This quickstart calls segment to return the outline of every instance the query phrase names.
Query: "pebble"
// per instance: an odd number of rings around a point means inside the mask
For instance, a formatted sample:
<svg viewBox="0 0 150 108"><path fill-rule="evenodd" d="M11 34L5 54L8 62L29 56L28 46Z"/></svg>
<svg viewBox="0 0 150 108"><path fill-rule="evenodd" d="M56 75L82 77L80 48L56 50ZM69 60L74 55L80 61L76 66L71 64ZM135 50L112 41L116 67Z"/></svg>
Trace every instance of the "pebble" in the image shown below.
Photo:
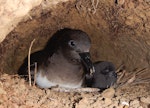
<svg viewBox="0 0 150 108"><path fill-rule="evenodd" d="M130 101L130 106L134 106L136 108L139 106L140 106L140 102L136 99L132 101Z"/></svg>
<svg viewBox="0 0 150 108"><path fill-rule="evenodd" d="M123 106L123 108L130 108L128 107L130 106L127 105Z"/></svg>
<svg viewBox="0 0 150 108"><path fill-rule="evenodd" d="M126 105L130 106L129 105L129 99L123 97L121 98L120 98L119 102L120 100L119 104Z"/></svg>
<svg viewBox="0 0 150 108"><path fill-rule="evenodd" d="M148 104L150 104L150 97L141 97L140 100L142 102Z"/></svg>
<svg viewBox="0 0 150 108"><path fill-rule="evenodd" d="M120 104L127 106L129 106L129 103L124 101Z"/></svg>
<svg viewBox="0 0 150 108"><path fill-rule="evenodd" d="M110 98L110 99L114 97L115 92L114 88L110 87L112 88L109 88L102 92L102 97L105 98Z"/></svg>
<svg viewBox="0 0 150 108"><path fill-rule="evenodd" d="M110 105L111 103L112 105L112 100L109 98L105 98L105 100L104 101L106 106Z"/></svg>
<svg viewBox="0 0 150 108"><path fill-rule="evenodd" d="M118 3L119 5L123 5L125 2L125 0L119 0Z"/></svg>

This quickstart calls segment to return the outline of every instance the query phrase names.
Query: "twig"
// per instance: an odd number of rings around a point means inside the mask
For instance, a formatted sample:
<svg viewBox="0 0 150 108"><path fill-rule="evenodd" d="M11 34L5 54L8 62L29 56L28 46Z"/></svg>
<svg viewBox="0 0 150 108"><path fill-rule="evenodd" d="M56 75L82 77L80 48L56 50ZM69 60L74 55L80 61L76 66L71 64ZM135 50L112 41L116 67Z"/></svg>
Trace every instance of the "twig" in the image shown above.
<svg viewBox="0 0 150 108"><path fill-rule="evenodd" d="M29 82L29 86L31 86L31 78L30 65L30 59L31 49L35 40L34 38L30 45L28 55L28 70Z"/></svg>
<svg viewBox="0 0 150 108"><path fill-rule="evenodd" d="M138 70L136 73L136 75L142 74L149 69L146 68L145 68Z"/></svg>
<svg viewBox="0 0 150 108"><path fill-rule="evenodd" d="M32 20L33 18L32 17L28 12L27 16Z"/></svg>
<svg viewBox="0 0 150 108"><path fill-rule="evenodd" d="M33 86L35 86L36 79L37 69L37 62L35 62L35 66L34 73L34 81Z"/></svg>
<svg viewBox="0 0 150 108"><path fill-rule="evenodd" d="M127 71L123 70L121 75L119 77L117 81L117 83L119 83L121 79L122 79L126 72Z"/></svg>
<svg viewBox="0 0 150 108"><path fill-rule="evenodd" d="M117 68L116 73L120 73L120 70L123 70L125 66L123 65L125 64L122 64Z"/></svg>
<svg viewBox="0 0 150 108"><path fill-rule="evenodd" d="M137 70L132 72L128 73L128 75L122 80L123 82L127 82L128 81L128 79L131 79L131 76L134 76L135 74L137 76L143 74L144 71L146 71L146 68L143 68L144 69ZM137 79L135 78L135 79ZM119 79L119 78L118 78ZM120 80L119 81L120 81Z"/></svg>
<svg viewBox="0 0 150 108"><path fill-rule="evenodd" d="M150 84L150 78L147 78L143 79L136 79L134 83L139 82L144 82L142 81L146 82L149 82Z"/></svg>
<svg viewBox="0 0 150 108"><path fill-rule="evenodd" d="M150 83L150 79L141 79L143 80L137 81L135 80L134 82L130 83L130 85L133 85L146 83ZM121 84L117 87L120 88L118 87L123 87L129 85L129 83L127 83L125 82Z"/></svg>
<svg viewBox="0 0 150 108"><path fill-rule="evenodd" d="M126 83L129 84L135 81L136 77L135 73L129 80L128 79Z"/></svg>

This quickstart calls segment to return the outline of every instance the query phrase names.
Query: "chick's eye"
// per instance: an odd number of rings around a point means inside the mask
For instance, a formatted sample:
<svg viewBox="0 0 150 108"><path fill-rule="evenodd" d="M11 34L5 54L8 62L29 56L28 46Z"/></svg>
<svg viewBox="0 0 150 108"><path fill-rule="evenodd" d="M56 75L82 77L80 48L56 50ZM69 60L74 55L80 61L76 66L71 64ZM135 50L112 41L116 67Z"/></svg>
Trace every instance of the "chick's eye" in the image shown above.
<svg viewBox="0 0 150 108"><path fill-rule="evenodd" d="M72 40L71 41L70 39L69 44L71 47L75 47L76 46L76 42Z"/></svg>

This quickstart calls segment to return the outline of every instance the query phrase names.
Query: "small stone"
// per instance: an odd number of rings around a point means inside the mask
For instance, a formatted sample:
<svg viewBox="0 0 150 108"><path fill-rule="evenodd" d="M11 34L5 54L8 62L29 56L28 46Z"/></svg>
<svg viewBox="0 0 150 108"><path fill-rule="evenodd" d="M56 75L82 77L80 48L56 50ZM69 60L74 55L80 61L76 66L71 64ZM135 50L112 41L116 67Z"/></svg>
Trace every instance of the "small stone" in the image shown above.
<svg viewBox="0 0 150 108"><path fill-rule="evenodd" d="M128 3L128 7L131 9L134 9L135 8L135 4L131 1Z"/></svg>
<svg viewBox="0 0 150 108"><path fill-rule="evenodd" d="M150 104L150 97L141 97L140 100L142 102L148 104Z"/></svg>
<svg viewBox="0 0 150 108"><path fill-rule="evenodd" d="M109 88L102 92L102 97L105 98L110 98L110 99L114 97L115 92L114 88L110 87L112 88Z"/></svg>
<svg viewBox="0 0 150 108"><path fill-rule="evenodd" d="M104 101L106 106L110 105L111 103L112 105L112 100L109 98L105 98L105 100Z"/></svg>
<svg viewBox="0 0 150 108"><path fill-rule="evenodd" d="M140 106L140 104L138 100L137 99L130 102L130 106L132 106L136 107L136 108Z"/></svg>
<svg viewBox="0 0 150 108"><path fill-rule="evenodd" d="M127 105L123 106L123 108L130 108L128 107L130 106Z"/></svg>
<svg viewBox="0 0 150 108"><path fill-rule="evenodd" d="M139 17L135 16L137 17L134 17L134 22L137 23L141 23L142 21Z"/></svg>
<svg viewBox="0 0 150 108"><path fill-rule="evenodd" d="M147 19L145 13L141 12L137 15L139 16L143 19L146 20Z"/></svg>
<svg viewBox="0 0 150 108"><path fill-rule="evenodd" d="M119 104L128 105L129 105L129 99L125 98L126 97L122 97L121 99L120 97Z"/></svg>
<svg viewBox="0 0 150 108"><path fill-rule="evenodd" d="M121 104L125 106L129 106L129 103L124 101L121 103Z"/></svg>
<svg viewBox="0 0 150 108"><path fill-rule="evenodd" d="M123 5L125 2L125 0L119 0L118 3L119 5Z"/></svg>
<svg viewBox="0 0 150 108"><path fill-rule="evenodd" d="M126 20L125 23L126 25L131 26L133 25L133 21L131 20Z"/></svg>

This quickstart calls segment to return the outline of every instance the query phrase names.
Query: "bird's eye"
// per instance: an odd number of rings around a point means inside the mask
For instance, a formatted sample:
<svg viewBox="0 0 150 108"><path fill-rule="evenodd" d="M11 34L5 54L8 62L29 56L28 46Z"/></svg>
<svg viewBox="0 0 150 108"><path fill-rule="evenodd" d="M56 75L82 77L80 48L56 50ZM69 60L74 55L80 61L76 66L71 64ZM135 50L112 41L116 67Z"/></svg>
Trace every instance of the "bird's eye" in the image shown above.
<svg viewBox="0 0 150 108"><path fill-rule="evenodd" d="M76 42L74 40L70 40L68 44L72 47L75 47L76 46Z"/></svg>

